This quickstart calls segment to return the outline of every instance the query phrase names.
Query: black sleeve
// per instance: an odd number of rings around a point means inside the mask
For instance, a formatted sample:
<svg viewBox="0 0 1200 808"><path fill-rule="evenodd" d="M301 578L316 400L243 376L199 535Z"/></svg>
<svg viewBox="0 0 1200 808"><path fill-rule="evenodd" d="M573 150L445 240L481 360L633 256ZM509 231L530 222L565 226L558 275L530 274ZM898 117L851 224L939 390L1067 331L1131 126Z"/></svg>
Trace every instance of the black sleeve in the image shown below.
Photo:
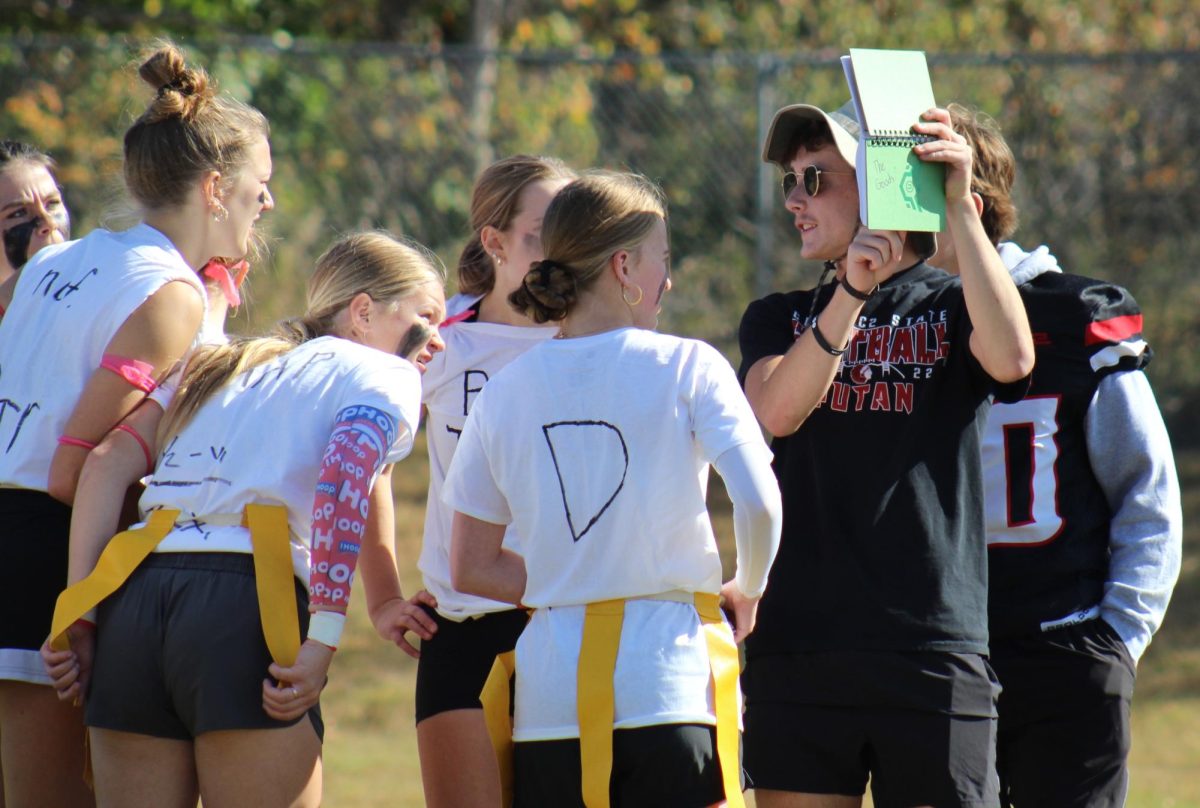
<svg viewBox="0 0 1200 808"><path fill-rule="evenodd" d="M1142 334L1142 314L1135 299L1127 290L1114 284L1081 276L1055 272L1043 274L1018 287L1031 324L1037 356L1036 378L1042 380L1067 374L1082 379L1091 376L1094 384L1111 373L1145 369L1153 355Z"/></svg>
<svg viewBox="0 0 1200 808"><path fill-rule="evenodd" d="M757 362L766 357L783 355L794 342L798 323L793 325L792 308L784 294L774 294L751 303L742 317L739 329L739 342L742 359L738 372L739 382L744 386L749 369Z"/></svg>
<svg viewBox="0 0 1200 808"><path fill-rule="evenodd" d="M1115 372L1144 369L1152 359L1153 353L1142 334L1143 320L1140 308L1131 293L1121 286L1101 281L1087 280L1079 291L1079 300L1084 305L1083 341L1091 365L1096 374L1102 377Z"/></svg>
<svg viewBox="0 0 1200 808"><path fill-rule="evenodd" d="M1025 398L1028 392L1032 376L1030 374L1014 382L1004 383L993 381L993 390L994 400L1001 403L1015 403Z"/></svg>

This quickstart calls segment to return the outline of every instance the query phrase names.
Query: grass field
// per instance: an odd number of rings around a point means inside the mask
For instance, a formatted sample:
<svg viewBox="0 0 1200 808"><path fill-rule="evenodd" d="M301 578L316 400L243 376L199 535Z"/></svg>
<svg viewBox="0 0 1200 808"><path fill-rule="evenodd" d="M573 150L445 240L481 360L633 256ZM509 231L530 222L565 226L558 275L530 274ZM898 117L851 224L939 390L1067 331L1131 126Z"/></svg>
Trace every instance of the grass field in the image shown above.
<svg viewBox="0 0 1200 808"><path fill-rule="evenodd" d="M423 801L413 722L413 692L416 664L402 652L378 639L367 620L360 592L356 592L348 628L333 667L323 703L327 729L325 751L325 805L335 808L403 808L423 806ZM1200 512L1200 450L1179 453L1180 475L1183 484L1186 528L1183 572L1163 629L1141 662L1133 715L1130 808L1200 808L1200 558L1200 531L1196 527ZM424 451L419 446L413 457L393 474L397 507L397 548L406 593L413 592L419 580L414 569L419 547L426 487ZM713 485L712 497L719 535L730 543L728 507L719 485Z"/></svg>

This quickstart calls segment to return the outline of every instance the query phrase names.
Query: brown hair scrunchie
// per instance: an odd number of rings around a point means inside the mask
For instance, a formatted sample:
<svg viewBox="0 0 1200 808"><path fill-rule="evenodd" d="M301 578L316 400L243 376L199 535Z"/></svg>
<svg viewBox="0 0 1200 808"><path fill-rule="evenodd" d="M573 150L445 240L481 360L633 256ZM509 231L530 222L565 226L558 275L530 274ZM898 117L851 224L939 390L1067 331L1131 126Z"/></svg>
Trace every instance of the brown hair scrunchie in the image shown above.
<svg viewBox="0 0 1200 808"><path fill-rule="evenodd" d="M185 95L190 94L190 88L186 87L183 79L176 79L160 85L157 91L157 96L161 98L168 90L173 90Z"/></svg>
<svg viewBox="0 0 1200 808"><path fill-rule="evenodd" d="M571 267L564 263L551 259L544 260L533 263L525 277L524 282L528 285L533 279L533 284L544 287L549 287L555 284L556 279L561 280L563 272L569 277L572 287L574 283L574 272Z"/></svg>
<svg viewBox="0 0 1200 808"><path fill-rule="evenodd" d="M532 265L523 282L538 299L546 305L561 306L565 307L574 302L577 290L575 272L569 265L550 259L546 259Z"/></svg>
<svg viewBox="0 0 1200 808"><path fill-rule="evenodd" d="M552 259L547 259L532 264L522 281L522 285L509 296L509 303L537 322L542 323L564 319L575 302L578 294L575 272L570 266Z"/></svg>

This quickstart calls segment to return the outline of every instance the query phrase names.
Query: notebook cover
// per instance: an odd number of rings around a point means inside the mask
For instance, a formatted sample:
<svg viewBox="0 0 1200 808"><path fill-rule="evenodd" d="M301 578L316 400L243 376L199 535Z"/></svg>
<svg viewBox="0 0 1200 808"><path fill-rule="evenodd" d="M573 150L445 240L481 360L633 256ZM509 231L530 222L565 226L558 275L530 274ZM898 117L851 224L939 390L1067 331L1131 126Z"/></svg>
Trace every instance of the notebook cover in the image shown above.
<svg viewBox="0 0 1200 808"><path fill-rule="evenodd" d="M851 49L850 55L842 58L842 64L863 131L859 145L856 166L860 197L860 218L866 227L873 229L938 232L945 227L944 164L923 162L912 150L911 126L919 121L922 113L935 105L925 54L919 51Z"/></svg>

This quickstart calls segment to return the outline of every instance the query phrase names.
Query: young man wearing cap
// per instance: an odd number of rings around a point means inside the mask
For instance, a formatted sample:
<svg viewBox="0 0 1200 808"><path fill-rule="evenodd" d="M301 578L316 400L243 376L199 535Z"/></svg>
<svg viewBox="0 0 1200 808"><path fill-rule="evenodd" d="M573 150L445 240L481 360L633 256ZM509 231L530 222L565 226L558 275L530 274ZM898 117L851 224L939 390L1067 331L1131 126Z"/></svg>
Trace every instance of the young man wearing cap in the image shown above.
<svg viewBox="0 0 1200 808"><path fill-rule="evenodd" d="M999 701L997 760L1003 805L1091 808L1123 805L1127 787L1126 760L1130 746L1130 709L1137 661L1161 622L1180 568L1182 523L1179 488L1167 431L1143 370L1153 356L1141 333L1142 315L1130 292L1113 284L1063 273L1045 245L1029 253L1006 241L1017 227L1017 210L1010 195L1016 172L1014 157L993 118L951 104L951 123L974 150L972 196L986 231L1019 288L1034 332L1037 361L1027 396L1018 403L993 405L984 434L983 459L989 568L990 658L1003 688ZM951 272L959 271L954 242L946 238L931 262Z"/></svg>
<svg viewBox="0 0 1200 808"><path fill-rule="evenodd" d="M813 106L793 105L776 113L762 156L784 170L785 204L802 239L801 256L826 262L838 280L814 290L775 294L750 304L740 327L743 386L758 418L774 437L775 469L784 498L783 542L747 648L745 761L760 808L859 806L869 776L876 806L995 805L994 754L996 685L987 663L986 574L979 444L990 394L1012 401L1022 395L1033 361L1033 343L1018 294L985 234L970 196L971 152L943 110L930 110L914 130L937 139L914 148L921 158L946 164L947 223L961 256L961 281L923 262L933 247L928 236L861 229L854 163L859 129L850 104L830 116Z"/></svg>

